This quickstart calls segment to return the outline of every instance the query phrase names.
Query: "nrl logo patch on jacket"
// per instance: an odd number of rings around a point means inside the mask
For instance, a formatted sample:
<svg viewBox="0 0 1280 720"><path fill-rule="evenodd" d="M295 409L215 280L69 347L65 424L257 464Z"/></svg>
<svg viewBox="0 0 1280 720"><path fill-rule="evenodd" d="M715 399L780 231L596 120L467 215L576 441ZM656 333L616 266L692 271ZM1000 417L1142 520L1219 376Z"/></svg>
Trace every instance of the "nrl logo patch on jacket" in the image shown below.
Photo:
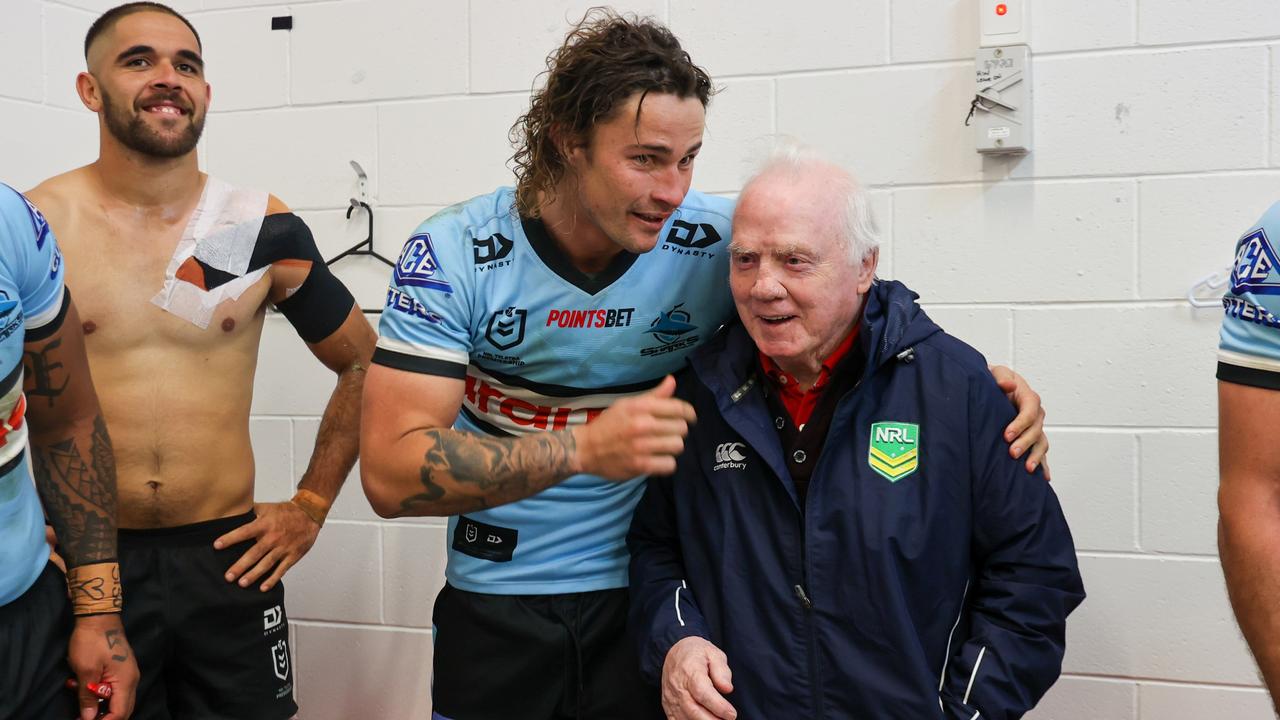
<svg viewBox="0 0 1280 720"><path fill-rule="evenodd" d="M916 424L886 421L874 423L871 427L871 435L868 456L868 464L877 473L894 483L916 471L919 465L919 428Z"/></svg>

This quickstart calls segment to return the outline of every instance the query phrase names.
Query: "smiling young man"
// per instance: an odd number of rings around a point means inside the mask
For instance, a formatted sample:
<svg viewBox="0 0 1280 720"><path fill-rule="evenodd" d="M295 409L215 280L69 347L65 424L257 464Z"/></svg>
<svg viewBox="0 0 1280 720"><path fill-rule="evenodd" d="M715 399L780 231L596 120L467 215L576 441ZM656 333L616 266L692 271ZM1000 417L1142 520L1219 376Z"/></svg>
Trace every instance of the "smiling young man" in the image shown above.
<svg viewBox="0 0 1280 720"><path fill-rule="evenodd" d="M647 718L659 715L655 693L641 682L631 646L624 641L628 558L624 538L645 475L670 473L693 418L689 404L672 397L672 372L733 313L727 286L731 201L689 190L712 84L668 29L653 21L595 12L573 29L549 59L547 78L516 127L518 184L449 208L423 223L407 242L389 287L378 350L366 384L362 431L362 481L372 505L382 516L450 515L447 584L435 602L433 703L436 717L457 720L500 718ZM1040 460L1039 399L1027 389L1019 399L1027 412L1012 434Z"/></svg>
<svg viewBox="0 0 1280 720"><path fill-rule="evenodd" d="M123 616L142 671L137 718L286 718L295 712L281 576L309 550L357 452L360 386L375 336L347 290L329 273L305 224L268 193L239 189L199 171L195 149L210 101L198 35L184 17L164 6L146 2L125 4L100 16L84 41L88 70L76 78L80 98L100 119L100 155L96 162L46 181L31 193L64 244L69 284L81 308L88 355L115 444L120 493L120 561L129 600ZM253 503L255 468L249 433L249 413L259 341L268 304L279 309L318 359L338 374L309 467L290 503Z"/></svg>

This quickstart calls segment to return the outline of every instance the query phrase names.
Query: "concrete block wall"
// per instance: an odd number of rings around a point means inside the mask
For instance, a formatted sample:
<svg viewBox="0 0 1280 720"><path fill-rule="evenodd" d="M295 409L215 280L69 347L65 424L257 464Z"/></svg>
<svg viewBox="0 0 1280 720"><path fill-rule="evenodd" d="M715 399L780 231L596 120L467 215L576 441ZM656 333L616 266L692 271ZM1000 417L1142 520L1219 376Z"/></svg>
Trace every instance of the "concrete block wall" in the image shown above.
<svg viewBox="0 0 1280 720"><path fill-rule="evenodd" d="M1071 620L1064 677L1030 717L1153 720L1272 717L1267 699L1230 613L1216 557L1215 310L1193 310L1182 297L1193 281L1229 263L1233 241L1280 194L1279 15L1272 0L1032 0L1036 148L1024 158L983 159L962 122L970 97L977 22L974 0L637 0L627 7L666 20L723 89L713 102L694 186L723 194L738 189L745 155L762 133L796 134L846 164L868 183L887 243L880 274L902 279L922 294L936 320L998 362L1014 365L1042 393L1052 429L1054 482L1073 524L1090 598ZM300 211L329 255L365 237L365 219L342 214L357 189L351 159L367 170L379 251L393 256L413 226L438 208L509 182L507 134L545 57L589 3L576 0L296 0L174 0L203 33L214 102L201 152L205 168L231 181L271 190ZM432 602L443 576L445 534L441 520L381 521L369 510L353 475L311 555L287 577L303 718L427 718ZM22 188L95 157L97 126L72 93L84 29L112 0L5 0L0 46L0 178ZM268 321L255 386L253 431L262 499L282 499L305 467L332 381L280 317ZM355 259L337 266L367 308L379 306L386 268ZM293 31L270 31L271 16L293 15Z"/></svg>

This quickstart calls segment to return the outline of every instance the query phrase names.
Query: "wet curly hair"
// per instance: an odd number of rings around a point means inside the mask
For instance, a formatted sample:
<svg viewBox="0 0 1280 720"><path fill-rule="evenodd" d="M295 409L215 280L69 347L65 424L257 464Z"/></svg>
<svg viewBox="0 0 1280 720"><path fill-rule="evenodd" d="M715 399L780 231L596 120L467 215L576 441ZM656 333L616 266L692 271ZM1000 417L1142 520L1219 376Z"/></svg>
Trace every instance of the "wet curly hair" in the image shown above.
<svg viewBox="0 0 1280 720"><path fill-rule="evenodd" d="M544 85L533 93L529 110L511 127L510 138L516 149L511 161L517 178L516 205L521 216L539 217L539 196L551 197L567 166L556 140L566 137L586 138L597 123L609 120L626 100L636 93L667 93L682 98L696 97L705 107L714 91L708 73L694 63L671 31L654 19L621 15L608 8L593 8L570 30L562 46L548 55Z"/></svg>

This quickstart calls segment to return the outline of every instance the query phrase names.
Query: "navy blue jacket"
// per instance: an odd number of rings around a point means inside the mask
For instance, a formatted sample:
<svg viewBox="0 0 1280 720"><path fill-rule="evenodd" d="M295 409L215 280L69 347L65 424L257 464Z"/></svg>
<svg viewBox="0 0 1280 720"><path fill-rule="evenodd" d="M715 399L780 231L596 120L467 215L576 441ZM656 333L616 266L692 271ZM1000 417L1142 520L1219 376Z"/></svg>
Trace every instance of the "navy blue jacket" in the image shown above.
<svg viewBox="0 0 1280 720"><path fill-rule="evenodd" d="M698 417L673 476L651 479L631 526L631 627L641 646L641 667L649 681L658 683L667 651L683 636L702 635L727 653L735 690L727 697L743 718L860 718L998 720L1020 717L1036 703L1060 674L1067 615L1085 598L1072 540L1057 498L1040 471L1030 476L1009 454L1001 432L1015 414L978 352L940 330L915 302L916 295L898 282L876 282L867 296L862 333L867 333L868 360L860 383L839 401L801 513L759 379L756 348L740 323L726 329L695 355L678 391L694 404ZM872 426L883 422L915 425L915 460L907 461L910 442L889 447L891 480L871 465Z"/></svg>

